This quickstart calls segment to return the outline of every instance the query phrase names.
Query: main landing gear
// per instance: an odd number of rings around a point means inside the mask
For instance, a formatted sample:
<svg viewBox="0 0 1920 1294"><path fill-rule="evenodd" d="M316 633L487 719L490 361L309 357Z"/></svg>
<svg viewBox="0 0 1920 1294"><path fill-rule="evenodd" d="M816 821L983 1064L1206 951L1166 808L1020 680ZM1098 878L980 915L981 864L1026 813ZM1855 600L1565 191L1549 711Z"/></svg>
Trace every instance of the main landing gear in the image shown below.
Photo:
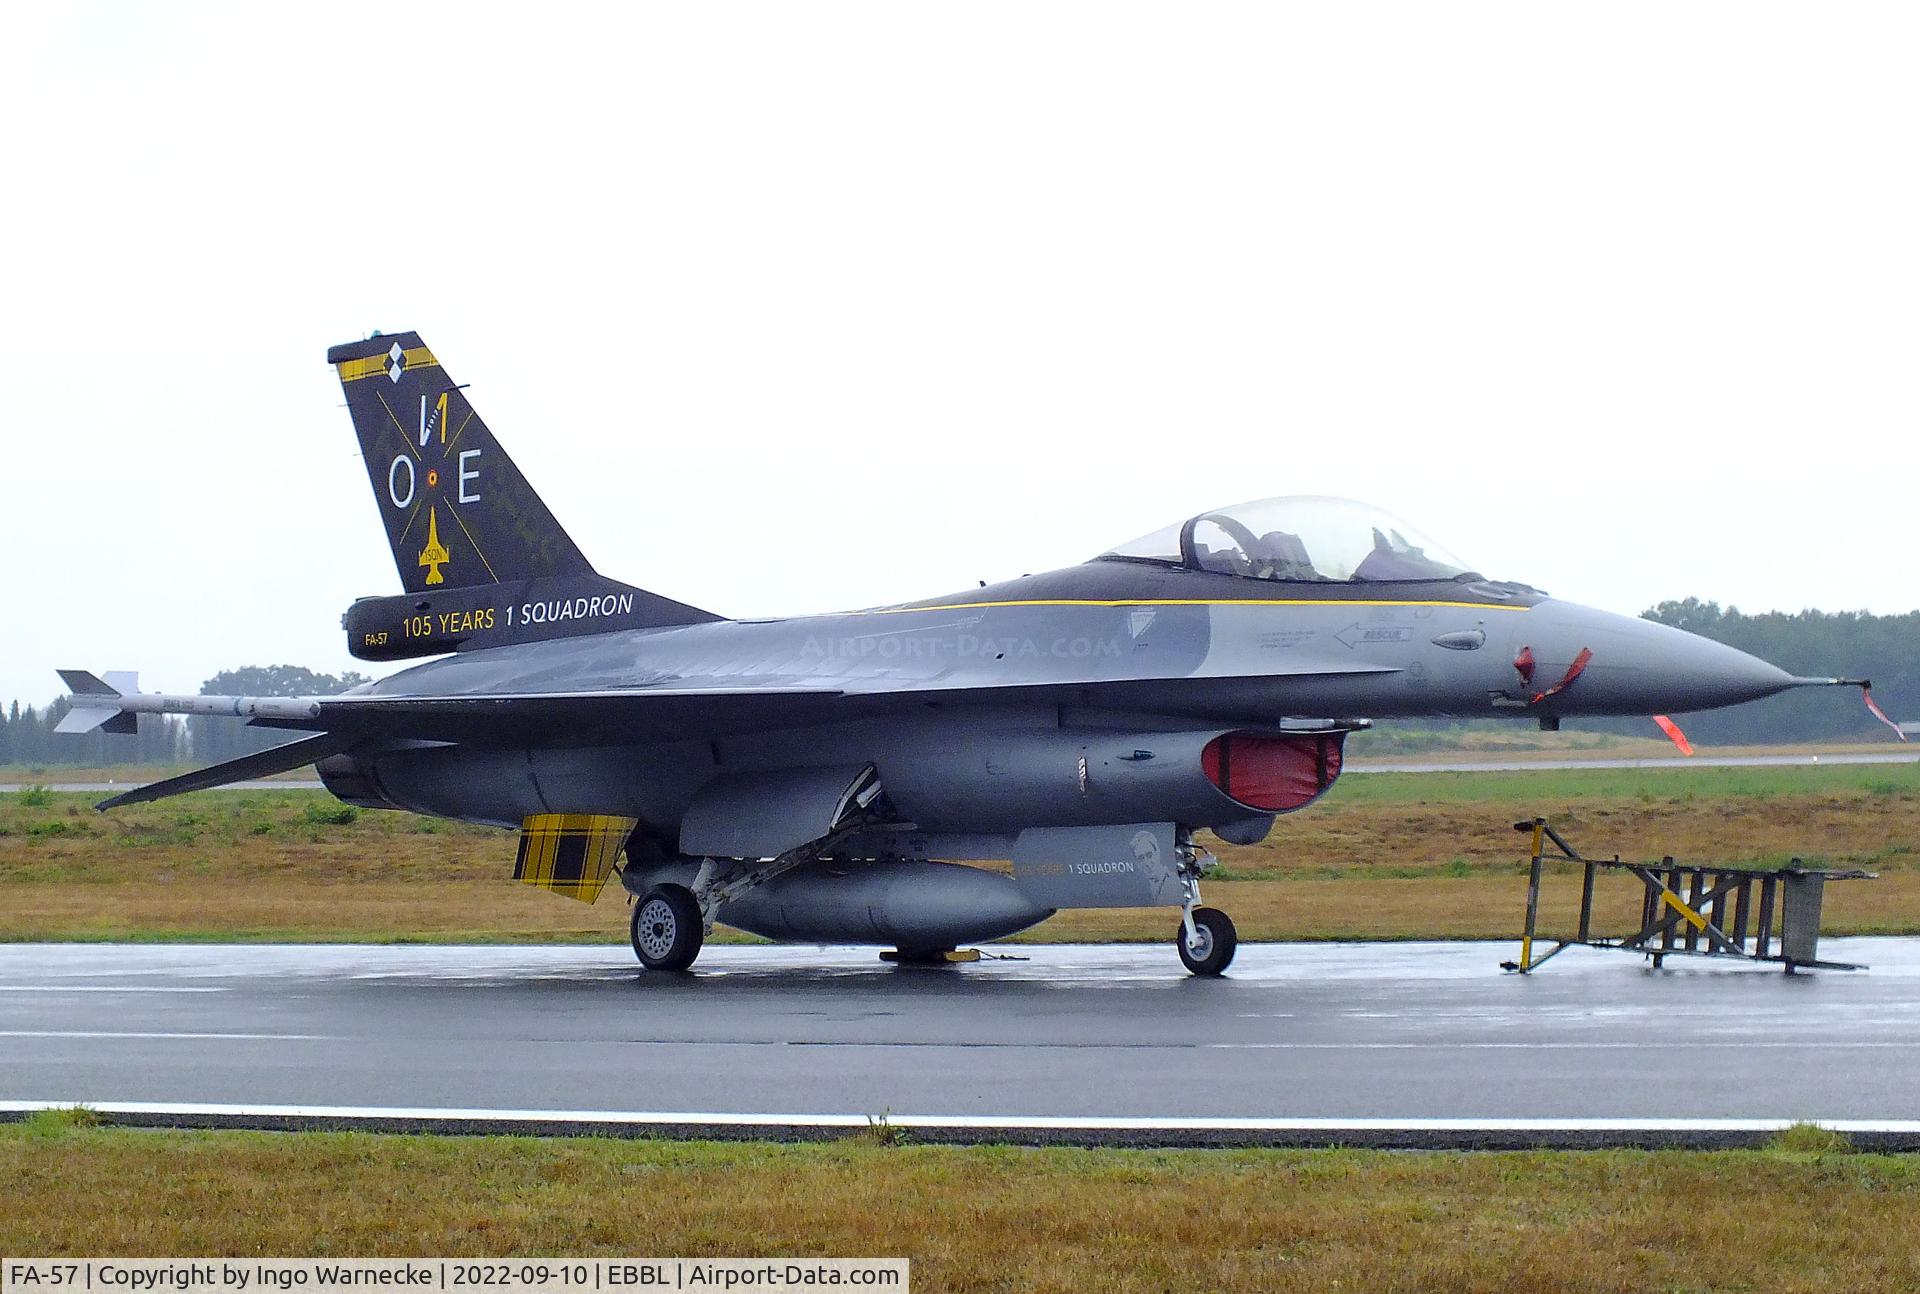
<svg viewBox="0 0 1920 1294"><path fill-rule="evenodd" d="M692 965L711 931L716 911L725 903L738 898L794 868L823 856L852 829L847 827L767 861L703 858L691 886L666 881L649 889L634 907L630 929L633 951L648 970L685 971Z"/></svg>
<svg viewBox="0 0 1920 1294"><path fill-rule="evenodd" d="M650 889L633 908L630 929L633 951L648 970L683 971L690 967L703 946L706 924L699 901L690 889L677 884L661 884Z"/></svg>

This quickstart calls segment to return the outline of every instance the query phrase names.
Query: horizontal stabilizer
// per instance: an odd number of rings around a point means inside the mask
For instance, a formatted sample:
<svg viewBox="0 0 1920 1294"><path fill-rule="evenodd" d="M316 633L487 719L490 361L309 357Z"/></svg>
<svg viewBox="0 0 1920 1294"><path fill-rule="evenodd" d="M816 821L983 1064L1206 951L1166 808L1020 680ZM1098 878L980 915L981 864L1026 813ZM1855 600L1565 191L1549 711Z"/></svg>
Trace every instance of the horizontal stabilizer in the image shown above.
<svg viewBox="0 0 1920 1294"><path fill-rule="evenodd" d="M343 752L356 742L351 734L323 733L175 777L149 784L100 802L96 807L101 811L130 804L149 802L171 796L269 776L306 766Z"/></svg>

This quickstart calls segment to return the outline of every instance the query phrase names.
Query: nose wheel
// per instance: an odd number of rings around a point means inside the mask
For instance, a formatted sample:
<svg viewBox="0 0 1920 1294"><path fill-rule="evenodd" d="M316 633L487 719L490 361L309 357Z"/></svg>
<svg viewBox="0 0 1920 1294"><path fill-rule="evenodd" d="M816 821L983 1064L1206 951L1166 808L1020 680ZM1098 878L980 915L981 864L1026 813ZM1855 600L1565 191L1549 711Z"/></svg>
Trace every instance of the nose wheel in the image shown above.
<svg viewBox="0 0 1920 1294"><path fill-rule="evenodd" d="M1192 974L1199 976L1220 976L1232 961L1237 947L1237 933L1231 919L1222 911L1210 908L1195 908L1191 914L1191 933L1184 919L1176 933L1175 942L1181 961Z"/></svg>
<svg viewBox="0 0 1920 1294"><path fill-rule="evenodd" d="M640 962L649 970L683 971L690 967L700 952L704 939L704 922L699 903L690 889L676 884L661 884L650 889L634 907L630 928L632 947Z"/></svg>

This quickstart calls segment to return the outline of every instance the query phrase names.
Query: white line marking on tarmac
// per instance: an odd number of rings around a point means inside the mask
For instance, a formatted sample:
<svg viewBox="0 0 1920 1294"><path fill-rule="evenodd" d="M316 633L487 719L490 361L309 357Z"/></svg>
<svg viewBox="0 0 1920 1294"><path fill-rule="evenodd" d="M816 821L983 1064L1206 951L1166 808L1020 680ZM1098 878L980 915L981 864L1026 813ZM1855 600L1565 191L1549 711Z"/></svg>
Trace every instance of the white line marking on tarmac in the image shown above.
<svg viewBox="0 0 1920 1294"><path fill-rule="evenodd" d="M341 1041L346 1040L334 1035L227 1032L92 1031L80 1030L0 1030L0 1037L17 1038L78 1039L157 1039L208 1040Z"/></svg>
<svg viewBox="0 0 1920 1294"><path fill-rule="evenodd" d="M744 1040L623 1040L612 1040L628 1045L719 1046L790 1046L794 1047L993 1050L1145 1050L1168 1049L1309 1051L1432 1050L1643 1050L1646 1042L1501 1042L1207 1042L1157 1041L1133 1042L951 1042L820 1040L807 1039L776 1041ZM1799 1049L1845 1050L1920 1049L1920 1040L1804 1040L1688 1039L1683 1042L1688 1049L1786 1050Z"/></svg>
<svg viewBox="0 0 1920 1294"><path fill-rule="evenodd" d="M1010 1115L888 1115L890 1126L967 1129L1023 1128L1068 1130L1313 1131L1732 1132L1774 1132L1808 1120L1803 1116L1770 1118L1487 1118L1307 1117L1285 1118L1204 1117L1081 1117ZM873 1122L867 1114L620 1111L85 1101L85 1107L105 1114L512 1123L646 1124L743 1127L772 1126L864 1128ZM1848 1133L1920 1134L1920 1120L1821 1120L1820 1127ZM0 1114L73 1108L75 1101L0 1100Z"/></svg>
<svg viewBox="0 0 1920 1294"><path fill-rule="evenodd" d="M1277 1043L1197 1043L1201 1049L1261 1050L1642 1050L1648 1045L1644 1042L1436 1042ZM1770 1049L1777 1050L1817 1048L1824 1050L1876 1049L1920 1049L1920 1040L1831 1041L1818 1039L1799 1041L1733 1039L1724 1041L1685 1039L1683 1045L1689 1049L1732 1048L1742 1050Z"/></svg>
<svg viewBox="0 0 1920 1294"><path fill-rule="evenodd" d="M102 985L0 985L0 992L30 993L35 992L60 993L117 993L184 994L227 993L233 990L223 987L108 986Z"/></svg>
<svg viewBox="0 0 1920 1294"><path fill-rule="evenodd" d="M1151 1050L1346 1051L1430 1051L1449 1050L1596 1051L1639 1050L1647 1044L1634 1042L1222 1042L1216 1043L1142 1042L1035 1043L982 1041L970 1043L836 1040L604 1039L526 1039L524 1045L687 1047L776 1047L995 1050ZM0 1037L93 1040L124 1040L349 1041L353 1036L284 1033L75 1030L0 1030ZM1802 1041L1732 1039L1723 1041L1690 1039L1685 1045L1693 1049L1867 1051L1888 1050L1920 1050L1920 1041L1811 1039ZM466 1040L453 1036L425 1041L452 1043Z"/></svg>

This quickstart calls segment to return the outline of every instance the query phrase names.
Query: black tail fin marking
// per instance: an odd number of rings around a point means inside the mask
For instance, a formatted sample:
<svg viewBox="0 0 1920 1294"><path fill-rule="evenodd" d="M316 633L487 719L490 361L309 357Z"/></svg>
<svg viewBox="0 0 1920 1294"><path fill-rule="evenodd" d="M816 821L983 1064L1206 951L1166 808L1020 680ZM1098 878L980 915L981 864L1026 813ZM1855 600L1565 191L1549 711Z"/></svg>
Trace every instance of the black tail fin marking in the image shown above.
<svg viewBox="0 0 1920 1294"><path fill-rule="evenodd" d="M346 615L350 651L364 660L393 660L518 642L715 621L723 617L598 575L416 333L402 333L334 346L327 357L338 371L405 595L358 600Z"/></svg>
<svg viewBox="0 0 1920 1294"><path fill-rule="evenodd" d="M435 586L472 586L557 576L592 575L595 571L481 420L460 388L414 332L334 346L327 358L337 368L402 583L409 593Z"/></svg>

